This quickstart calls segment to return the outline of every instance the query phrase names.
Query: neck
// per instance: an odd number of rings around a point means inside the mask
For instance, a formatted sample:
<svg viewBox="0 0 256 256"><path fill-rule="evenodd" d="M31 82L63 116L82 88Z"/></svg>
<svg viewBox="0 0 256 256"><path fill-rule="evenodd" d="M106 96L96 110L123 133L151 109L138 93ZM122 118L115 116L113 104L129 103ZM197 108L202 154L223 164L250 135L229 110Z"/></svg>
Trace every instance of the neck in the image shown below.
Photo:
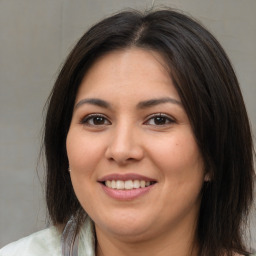
<svg viewBox="0 0 256 256"><path fill-rule="evenodd" d="M189 229L183 229L170 231L168 234L164 233L160 233L153 238L144 239L136 238L127 240L127 239L121 237L113 236L104 232L103 232L96 227L97 244L96 249L96 255L99 256L126 256L130 255L137 256L170 256L168 255L177 256L194 256L198 255L198 245L195 238L195 232L196 234L195 225Z"/></svg>

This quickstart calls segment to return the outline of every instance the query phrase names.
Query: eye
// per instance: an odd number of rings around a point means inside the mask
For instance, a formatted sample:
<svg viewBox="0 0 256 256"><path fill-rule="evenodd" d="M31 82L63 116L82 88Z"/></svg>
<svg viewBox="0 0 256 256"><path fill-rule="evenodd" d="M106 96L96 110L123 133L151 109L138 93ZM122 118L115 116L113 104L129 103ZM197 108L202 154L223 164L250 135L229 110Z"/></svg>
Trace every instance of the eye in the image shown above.
<svg viewBox="0 0 256 256"><path fill-rule="evenodd" d="M81 124L87 125L90 126L101 126L110 125L111 123L104 115L98 114L91 114L87 116L81 120Z"/></svg>
<svg viewBox="0 0 256 256"><path fill-rule="evenodd" d="M154 114L150 116L144 124L148 125L161 126L167 125L175 122L172 118L167 115L159 113L158 114Z"/></svg>

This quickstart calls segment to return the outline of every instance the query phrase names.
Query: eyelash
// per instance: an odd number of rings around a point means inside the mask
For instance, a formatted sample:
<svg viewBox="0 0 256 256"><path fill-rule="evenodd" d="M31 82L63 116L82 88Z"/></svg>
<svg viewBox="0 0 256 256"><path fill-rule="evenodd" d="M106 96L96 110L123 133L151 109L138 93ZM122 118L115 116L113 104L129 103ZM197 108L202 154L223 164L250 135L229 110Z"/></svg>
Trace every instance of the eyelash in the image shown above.
<svg viewBox="0 0 256 256"><path fill-rule="evenodd" d="M112 124L105 115L101 114L91 114L87 116L80 121L81 124L89 126L101 126L110 125ZM158 126L163 126L174 123L175 121L174 119L167 115L162 113L157 113L149 116L145 122L143 124L147 125ZM92 124L88 122L92 121L96 121L95 118L102 118L103 124ZM157 118L161 118L163 120L159 120L160 122L164 121L164 123L158 124L150 124L150 120L151 120L155 119L154 122L156 122L156 117ZM107 124L105 123L107 120ZM167 120L167 124L166 122Z"/></svg>
<svg viewBox="0 0 256 256"><path fill-rule="evenodd" d="M168 115L161 113L155 113L157 114L153 114L149 116L144 124L148 125L163 126L174 123L176 121ZM167 122L166 124L166 122L163 124L149 124L149 121L153 119L155 119L156 122L156 118L163 118L165 122L166 120Z"/></svg>
<svg viewBox="0 0 256 256"><path fill-rule="evenodd" d="M99 114L92 114L88 115L80 121L81 124L89 126L95 126L110 125L111 123L105 115ZM92 121L96 119L94 118L102 118L105 123L106 119L108 122L108 124L90 124L89 121L92 120Z"/></svg>

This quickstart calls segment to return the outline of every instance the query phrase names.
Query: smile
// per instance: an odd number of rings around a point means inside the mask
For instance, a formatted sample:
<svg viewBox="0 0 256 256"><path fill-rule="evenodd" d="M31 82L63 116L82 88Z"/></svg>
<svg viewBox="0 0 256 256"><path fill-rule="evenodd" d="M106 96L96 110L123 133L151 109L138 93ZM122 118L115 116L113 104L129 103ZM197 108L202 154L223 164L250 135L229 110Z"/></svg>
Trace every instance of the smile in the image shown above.
<svg viewBox="0 0 256 256"><path fill-rule="evenodd" d="M132 200L137 198L149 192L154 186L157 182L157 181L151 178L144 176L132 173L128 173L130 174L112 174L105 176L98 180L98 181L101 185L104 192L109 196L115 199L120 200Z"/></svg>
<svg viewBox="0 0 256 256"><path fill-rule="evenodd" d="M104 182L105 186L106 186L113 189L122 190L127 190L143 188L147 187L156 182L154 182L142 180L125 180L127 181L119 180L108 180Z"/></svg>

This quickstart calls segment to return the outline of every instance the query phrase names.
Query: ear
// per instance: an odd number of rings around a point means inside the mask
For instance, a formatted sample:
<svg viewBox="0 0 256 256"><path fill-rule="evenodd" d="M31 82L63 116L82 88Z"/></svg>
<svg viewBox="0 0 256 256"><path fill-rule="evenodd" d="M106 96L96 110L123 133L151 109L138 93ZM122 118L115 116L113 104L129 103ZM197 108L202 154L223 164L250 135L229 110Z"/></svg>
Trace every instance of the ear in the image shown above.
<svg viewBox="0 0 256 256"><path fill-rule="evenodd" d="M209 172L205 174L204 178L204 182L210 182L211 180L211 178Z"/></svg>

